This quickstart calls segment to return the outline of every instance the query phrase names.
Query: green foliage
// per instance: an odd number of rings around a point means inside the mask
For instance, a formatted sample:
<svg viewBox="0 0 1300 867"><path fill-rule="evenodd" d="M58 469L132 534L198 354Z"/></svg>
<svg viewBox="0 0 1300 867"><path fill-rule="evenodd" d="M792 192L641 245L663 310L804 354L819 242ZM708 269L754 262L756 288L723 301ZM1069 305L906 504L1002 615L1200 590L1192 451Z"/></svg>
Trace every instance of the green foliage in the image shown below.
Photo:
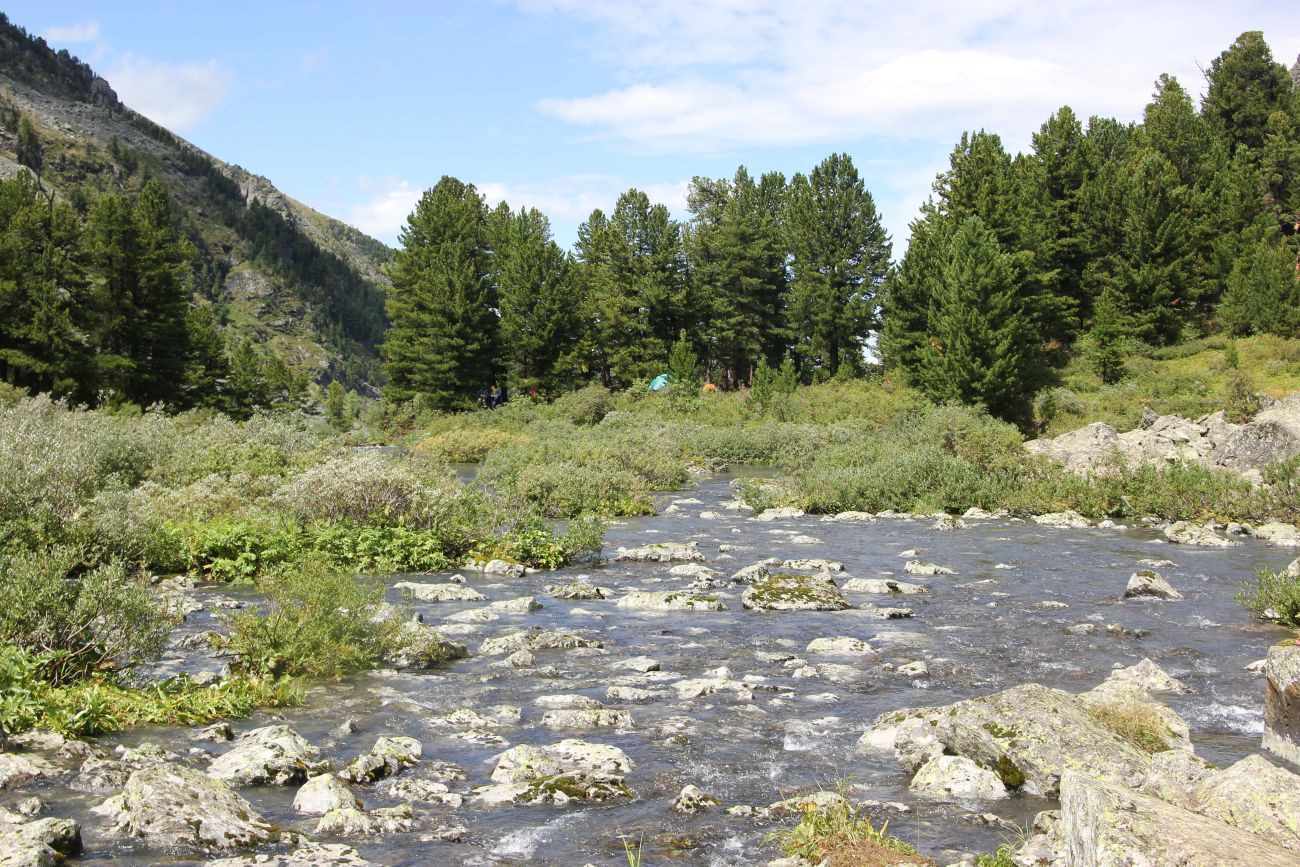
<svg viewBox="0 0 1300 867"><path fill-rule="evenodd" d="M1270 333L1285 336L1300 336L1300 280L1297 276L1296 253L1293 245L1280 238L1265 238L1246 248L1241 259L1234 264L1222 305L1223 319L1234 334Z"/></svg>
<svg viewBox="0 0 1300 867"><path fill-rule="evenodd" d="M1250 377L1240 370L1233 369L1228 377L1228 387L1227 404L1225 408L1225 420L1235 424L1244 424L1251 420L1261 407L1261 400Z"/></svg>
<svg viewBox="0 0 1300 867"><path fill-rule="evenodd" d="M579 390L562 396L555 401L554 408L559 416L575 425L591 426L600 423L614 407L613 397L608 389L601 385L593 383Z"/></svg>
<svg viewBox="0 0 1300 867"><path fill-rule="evenodd" d="M796 825L771 835L787 856L801 858L814 864L829 859L832 863L844 863L880 865L916 864L929 863L920 860L914 847L888 834L888 821L877 828L869 818L850 805L842 792L835 802L818 805L812 801L804 808Z"/></svg>
<svg viewBox="0 0 1300 867"><path fill-rule="evenodd" d="M79 574L73 571L82 554L66 548L0 555L0 597L6 601L0 612L0 641L40 658L40 675L55 686L78 680L104 667L156 658L162 649L172 623L137 576L128 575L120 564L104 564Z"/></svg>
<svg viewBox="0 0 1300 867"><path fill-rule="evenodd" d="M1001 844L992 854L982 853L976 855L975 862L975 867L1016 867L1013 858L1015 852L1014 847L1008 844Z"/></svg>
<svg viewBox="0 0 1300 867"><path fill-rule="evenodd" d="M24 115L19 119L17 131L17 142L16 159L19 164L28 168L39 178L44 165L44 156L43 147L35 128L28 117Z"/></svg>
<svg viewBox="0 0 1300 867"><path fill-rule="evenodd" d="M265 573L257 585L266 599L265 610L245 609L227 618L230 633L221 640L222 649L235 655L237 670L251 676L277 678L285 676L334 677L373 664L392 643L401 621L392 618L376 621L373 608L382 600L383 584L350 576L319 560L306 560Z"/></svg>
<svg viewBox="0 0 1300 867"><path fill-rule="evenodd" d="M699 359L691 342L684 328L679 333L677 341L673 344L669 353L667 367L671 385L685 395L694 396L700 387Z"/></svg>
<svg viewBox="0 0 1300 867"><path fill-rule="evenodd" d="M1124 359L1133 347L1128 318L1123 308L1123 302L1119 295L1108 288L1102 292L1095 305L1093 325L1088 335L1089 361L1094 371L1104 384L1111 384L1119 381L1125 373Z"/></svg>
<svg viewBox="0 0 1300 867"><path fill-rule="evenodd" d="M1289 567L1280 571L1260 570L1256 572L1254 584L1243 583L1236 600L1249 610L1256 618L1272 620L1294 628L1300 628L1300 569Z"/></svg>

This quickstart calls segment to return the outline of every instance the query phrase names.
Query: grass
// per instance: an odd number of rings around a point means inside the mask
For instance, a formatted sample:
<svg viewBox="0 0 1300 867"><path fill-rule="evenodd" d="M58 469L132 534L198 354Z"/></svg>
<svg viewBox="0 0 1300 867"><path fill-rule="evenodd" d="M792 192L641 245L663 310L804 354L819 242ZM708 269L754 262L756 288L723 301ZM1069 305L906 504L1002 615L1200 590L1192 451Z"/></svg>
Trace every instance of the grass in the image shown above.
<svg viewBox="0 0 1300 867"><path fill-rule="evenodd" d="M1089 712L1092 717L1122 738L1148 754L1152 754L1171 749L1172 734L1154 706L1147 702L1131 701L1090 705Z"/></svg>
<svg viewBox="0 0 1300 867"><path fill-rule="evenodd" d="M888 834L888 821L878 828L864 815L846 800L842 797L833 804L805 807L797 824L774 834L773 839L787 856L804 858L815 865L828 858L835 867L887 867L898 864L933 865L933 861L919 856L914 847Z"/></svg>

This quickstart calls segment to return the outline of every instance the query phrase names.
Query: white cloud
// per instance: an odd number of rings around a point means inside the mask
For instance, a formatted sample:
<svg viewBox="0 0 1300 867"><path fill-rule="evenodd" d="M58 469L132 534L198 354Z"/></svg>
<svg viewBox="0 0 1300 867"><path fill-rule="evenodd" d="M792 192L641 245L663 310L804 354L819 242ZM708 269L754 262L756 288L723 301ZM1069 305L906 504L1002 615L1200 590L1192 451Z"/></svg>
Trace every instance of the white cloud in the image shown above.
<svg viewBox="0 0 1300 867"><path fill-rule="evenodd" d="M634 185L643 190L653 203L664 204L675 215L684 214L686 204L687 180L636 185L619 176L602 174L583 174L560 177L540 182L515 184L493 181L480 185L479 189L491 206L505 200L514 209L535 208L560 224L575 224L585 220L597 208L611 212L619 195Z"/></svg>
<svg viewBox="0 0 1300 867"><path fill-rule="evenodd" d="M1001 131L1012 146L1024 146L1031 131L1061 104L1072 104L1080 115L1101 114L1137 118L1159 72L1175 73L1194 94L1203 88L1199 71L1243 30L1263 27L1279 56L1288 61L1300 47L1300 28L1288 10L1255 0L1227 4L1213 0L1077 0L1055 4L1034 0L917 0L904 4L886 0L682 0L518 0L523 8L536 14L572 16L590 25L586 48L594 58L614 68L622 86L593 93L556 95L538 102L541 111L634 149L656 152L717 151L749 146L794 145L869 137L950 139L964 128L983 127Z"/></svg>
<svg viewBox="0 0 1300 867"><path fill-rule="evenodd" d="M63 44L89 43L96 44L103 42L100 26L95 20L85 20L70 25L49 27L40 34L49 42Z"/></svg>
<svg viewBox="0 0 1300 867"><path fill-rule="evenodd" d="M371 236L386 241L394 241L422 194L422 190L417 188L408 181L393 177L374 180L364 175L356 179L356 187L364 200L349 207L343 217L344 221Z"/></svg>
<svg viewBox="0 0 1300 867"><path fill-rule="evenodd" d="M208 120L228 97L233 83L234 73L216 61L172 63L154 61L126 52L107 70L107 78L126 104L163 126L178 132L190 130Z"/></svg>

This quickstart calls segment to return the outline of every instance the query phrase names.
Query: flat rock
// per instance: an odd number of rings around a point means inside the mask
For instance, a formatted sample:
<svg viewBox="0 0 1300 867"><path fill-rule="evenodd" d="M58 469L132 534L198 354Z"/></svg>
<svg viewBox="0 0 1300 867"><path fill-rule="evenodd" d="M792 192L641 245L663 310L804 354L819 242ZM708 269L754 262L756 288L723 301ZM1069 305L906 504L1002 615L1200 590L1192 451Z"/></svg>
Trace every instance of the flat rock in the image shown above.
<svg viewBox="0 0 1300 867"><path fill-rule="evenodd" d="M801 509L790 507L779 507L766 509L760 513L752 517L751 520L765 522L803 517L806 513Z"/></svg>
<svg viewBox="0 0 1300 867"><path fill-rule="evenodd" d="M618 599L616 605L623 608L658 611L724 611L727 607L714 596L684 591L638 591L628 593Z"/></svg>
<svg viewBox="0 0 1300 867"><path fill-rule="evenodd" d="M575 729L582 730L607 727L612 728L626 729L634 727L631 716L626 710L598 708L600 709L569 709L549 710L544 713L541 720L541 726L556 729Z"/></svg>
<svg viewBox="0 0 1300 867"><path fill-rule="evenodd" d="M1058 528L1087 528L1093 526L1093 522L1072 509L1066 511L1032 516L1031 520L1040 525Z"/></svg>
<svg viewBox="0 0 1300 867"><path fill-rule="evenodd" d="M844 572L844 565L839 562L822 558L804 558L802 559L789 559L782 561L779 568L797 571Z"/></svg>
<svg viewBox="0 0 1300 867"><path fill-rule="evenodd" d="M483 601L488 598L478 591L459 583L426 583L405 581L395 583L394 588L402 593L403 597L422 602L476 601Z"/></svg>
<svg viewBox="0 0 1300 867"><path fill-rule="evenodd" d="M487 656L512 653L519 650L528 650L534 652L542 650L570 650L580 648L599 648L604 647L601 642L568 630L525 630L486 640L480 645L479 652Z"/></svg>
<svg viewBox="0 0 1300 867"><path fill-rule="evenodd" d="M629 548L619 548L611 559L615 561L654 562L679 562L702 561L706 558L693 541L688 543L656 543Z"/></svg>
<svg viewBox="0 0 1300 867"><path fill-rule="evenodd" d="M607 801L630 797L631 793L623 780L634 766L623 751L612 746L571 739L547 746L518 745L499 755L491 777L493 784L475 789L473 800L487 804L529 804Z"/></svg>
<svg viewBox="0 0 1300 867"><path fill-rule="evenodd" d="M866 642L859 639L847 636L836 636L813 639L805 648L805 652L812 654L841 654L845 655L854 654L867 654L875 652Z"/></svg>
<svg viewBox="0 0 1300 867"><path fill-rule="evenodd" d="M745 608L766 611L835 611L847 609L852 607L834 583L826 578L783 573L778 573L761 580L747 588L742 595L742 603Z"/></svg>
<svg viewBox="0 0 1300 867"><path fill-rule="evenodd" d="M261 854L206 861L206 867L375 867L372 862L363 859L355 849L344 844L308 843L288 853L274 854Z"/></svg>
<svg viewBox="0 0 1300 867"><path fill-rule="evenodd" d="M1164 529L1164 537L1172 543L1209 547L1232 547L1242 545L1239 541L1229 539L1219 536L1211 530L1203 526L1186 521L1177 521Z"/></svg>
<svg viewBox="0 0 1300 867"><path fill-rule="evenodd" d="M597 600L604 599L608 596L605 590L594 585L584 578L580 578L564 583L547 585L544 589L545 594L553 598L571 600Z"/></svg>
<svg viewBox="0 0 1300 867"><path fill-rule="evenodd" d="M238 739L232 749L212 761L208 770L209 777L235 785L286 785L302 783L319 768L319 763L314 760L318 751L286 725L272 725L249 731Z"/></svg>
<svg viewBox="0 0 1300 867"><path fill-rule="evenodd" d="M946 575L950 575L955 574L954 570L938 565L917 560L909 560L904 566L904 571L908 573L925 576Z"/></svg>
<svg viewBox="0 0 1300 867"><path fill-rule="evenodd" d="M861 578L852 578L842 586L842 590L849 592L860 592L876 594L886 594L909 595L927 593L928 589L922 585L891 579Z"/></svg>

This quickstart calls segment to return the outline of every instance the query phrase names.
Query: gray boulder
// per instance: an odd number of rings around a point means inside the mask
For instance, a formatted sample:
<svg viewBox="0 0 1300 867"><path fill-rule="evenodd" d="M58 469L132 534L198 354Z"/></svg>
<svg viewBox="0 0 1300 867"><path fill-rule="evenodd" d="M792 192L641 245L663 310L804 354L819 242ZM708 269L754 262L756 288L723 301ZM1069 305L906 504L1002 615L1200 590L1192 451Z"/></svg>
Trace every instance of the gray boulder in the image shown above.
<svg viewBox="0 0 1300 867"><path fill-rule="evenodd" d="M336 809L345 808L361 809L362 804L346 785L333 775L325 773L311 778L298 789L293 802L293 809L297 812L309 815L323 815Z"/></svg>
<svg viewBox="0 0 1300 867"><path fill-rule="evenodd" d="M892 579L852 578L841 587L845 592L859 592L877 594L889 594L908 595L928 593L928 589L922 585Z"/></svg>
<svg viewBox="0 0 1300 867"><path fill-rule="evenodd" d="M274 725L253 730L243 735L231 750L213 760L209 767L208 776L235 785L286 785L302 783L322 766L314 760L318 751L286 725Z"/></svg>
<svg viewBox="0 0 1300 867"><path fill-rule="evenodd" d="M814 577L785 573L779 573L767 577L746 588L742 595L742 603L745 608L766 611L835 611L847 609L852 607L832 580L825 577Z"/></svg>
<svg viewBox="0 0 1300 867"><path fill-rule="evenodd" d="M1266 680L1264 749L1300 766L1300 645L1293 640L1270 648L1264 670Z"/></svg>
<svg viewBox="0 0 1300 867"><path fill-rule="evenodd" d="M79 855L82 850L81 830L78 823L70 819L48 818L15 824L0 820L0 867L43 867L60 863L65 859Z"/></svg>
<svg viewBox="0 0 1300 867"><path fill-rule="evenodd" d="M1254 528L1253 533L1255 537L1281 547L1300 547L1300 530L1293 524L1277 522L1269 522Z"/></svg>
<svg viewBox="0 0 1300 867"><path fill-rule="evenodd" d="M549 584L543 590L549 597L567 600L597 600L604 599L608 596L605 590L594 585L584 578L578 578L569 582L558 584Z"/></svg>
<svg viewBox="0 0 1300 867"><path fill-rule="evenodd" d="M1149 569L1144 569L1136 572L1131 575L1123 595L1125 599L1144 597L1150 597L1168 600L1183 599L1182 595L1169 584L1159 573Z"/></svg>
<svg viewBox="0 0 1300 867"><path fill-rule="evenodd" d="M1164 533L1166 539L1173 543L1207 547L1232 547L1241 545L1239 541L1224 538L1219 536L1211 530L1203 526L1187 521L1177 521L1165 528Z"/></svg>
<svg viewBox="0 0 1300 867"><path fill-rule="evenodd" d="M325 834L344 837L362 837L407 832L414 830L413 810L410 804L402 804L395 807L378 809L368 812L353 808L346 807L334 810L321 817L315 829L317 834Z"/></svg>
<svg viewBox="0 0 1300 867"><path fill-rule="evenodd" d="M398 668L424 670L432 668L450 661L467 657L469 652L465 646L445 638L437 630L414 621L406 621L402 625L394 647L385 653L384 661Z"/></svg>
<svg viewBox="0 0 1300 867"><path fill-rule="evenodd" d="M0 790L17 786L55 775L59 771L54 765L39 756L16 753L0 753Z"/></svg>
<svg viewBox="0 0 1300 867"><path fill-rule="evenodd" d="M684 591L637 591L628 593L617 600L616 605L623 608L658 611L723 611L727 607L714 596Z"/></svg>
<svg viewBox="0 0 1300 867"><path fill-rule="evenodd" d="M277 836L274 828L225 782L180 766L165 764L151 764L133 772L122 791L91 811L110 820L113 833L144 839L157 846L185 846L224 849L259 845L271 842Z"/></svg>
<svg viewBox="0 0 1300 867"><path fill-rule="evenodd" d="M1282 867L1296 864L1296 853L1243 830L1077 770L1065 770L1061 782L1061 832L1064 864L1094 867L1190 867Z"/></svg>
<svg viewBox="0 0 1300 867"><path fill-rule="evenodd" d="M569 630L558 629L545 631L541 630L523 630L487 640L480 645L479 652L486 656L514 653L519 650L528 650L534 652L541 650L570 650L580 648L600 648L604 645L596 639L591 639Z"/></svg>
<svg viewBox="0 0 1300 867"><path fill-rule="evenodd" d="M940 755L927 762L918 769L910 785L911 789L917 793L935 798L965 800L996 800L1008 797L1006 786L995 773L978 765L970 759L960 756Z"/></svg>
<svg viewBox="0 0 1300 867"><path fill-rule="evenodd" d="M1246 831L1284 848L1300 851L1300 776L1271 763L1261 756L1252 755L1219 772L1212 774L1202 781L1195 791L1194 802L1198 805L1197 812Z"/></svg>
<svg viewBox="0 0 1300 867"><path fill-rule="evenodd" d="M473 800L486 804L528 804L607 801L630 797L631 793L624 780L633 767L631 760L617 747L578 740L566 740L547 746L518 745L501 754L491 777L493 784L475 789Z"/></svg>
<svg viewBox="0 0 1300 867"><path fill-rule="evenodd" d="M693 541L689 543L656 543L630 548L619 548L611 559L615 561L654 562L681 562L702 561L706 558Z"/></svg>
<svg viewBox="0 0 1300 867"><path fill-rule="evenodd" d="M393 587L402 593L403 597L423 602L472 601L482 601L488 599L485 595L460 583L443 583L397 582Z"/></svg>
<svg viewBox="0 0 1300 867"><path fill-rule="evenodd" d="M402 736L380 736L369 753L357 757L337 774L340 779L358 783L370 783L398 773L402 770L418 763L422 756L422 744L414 738Z"/></svg>

